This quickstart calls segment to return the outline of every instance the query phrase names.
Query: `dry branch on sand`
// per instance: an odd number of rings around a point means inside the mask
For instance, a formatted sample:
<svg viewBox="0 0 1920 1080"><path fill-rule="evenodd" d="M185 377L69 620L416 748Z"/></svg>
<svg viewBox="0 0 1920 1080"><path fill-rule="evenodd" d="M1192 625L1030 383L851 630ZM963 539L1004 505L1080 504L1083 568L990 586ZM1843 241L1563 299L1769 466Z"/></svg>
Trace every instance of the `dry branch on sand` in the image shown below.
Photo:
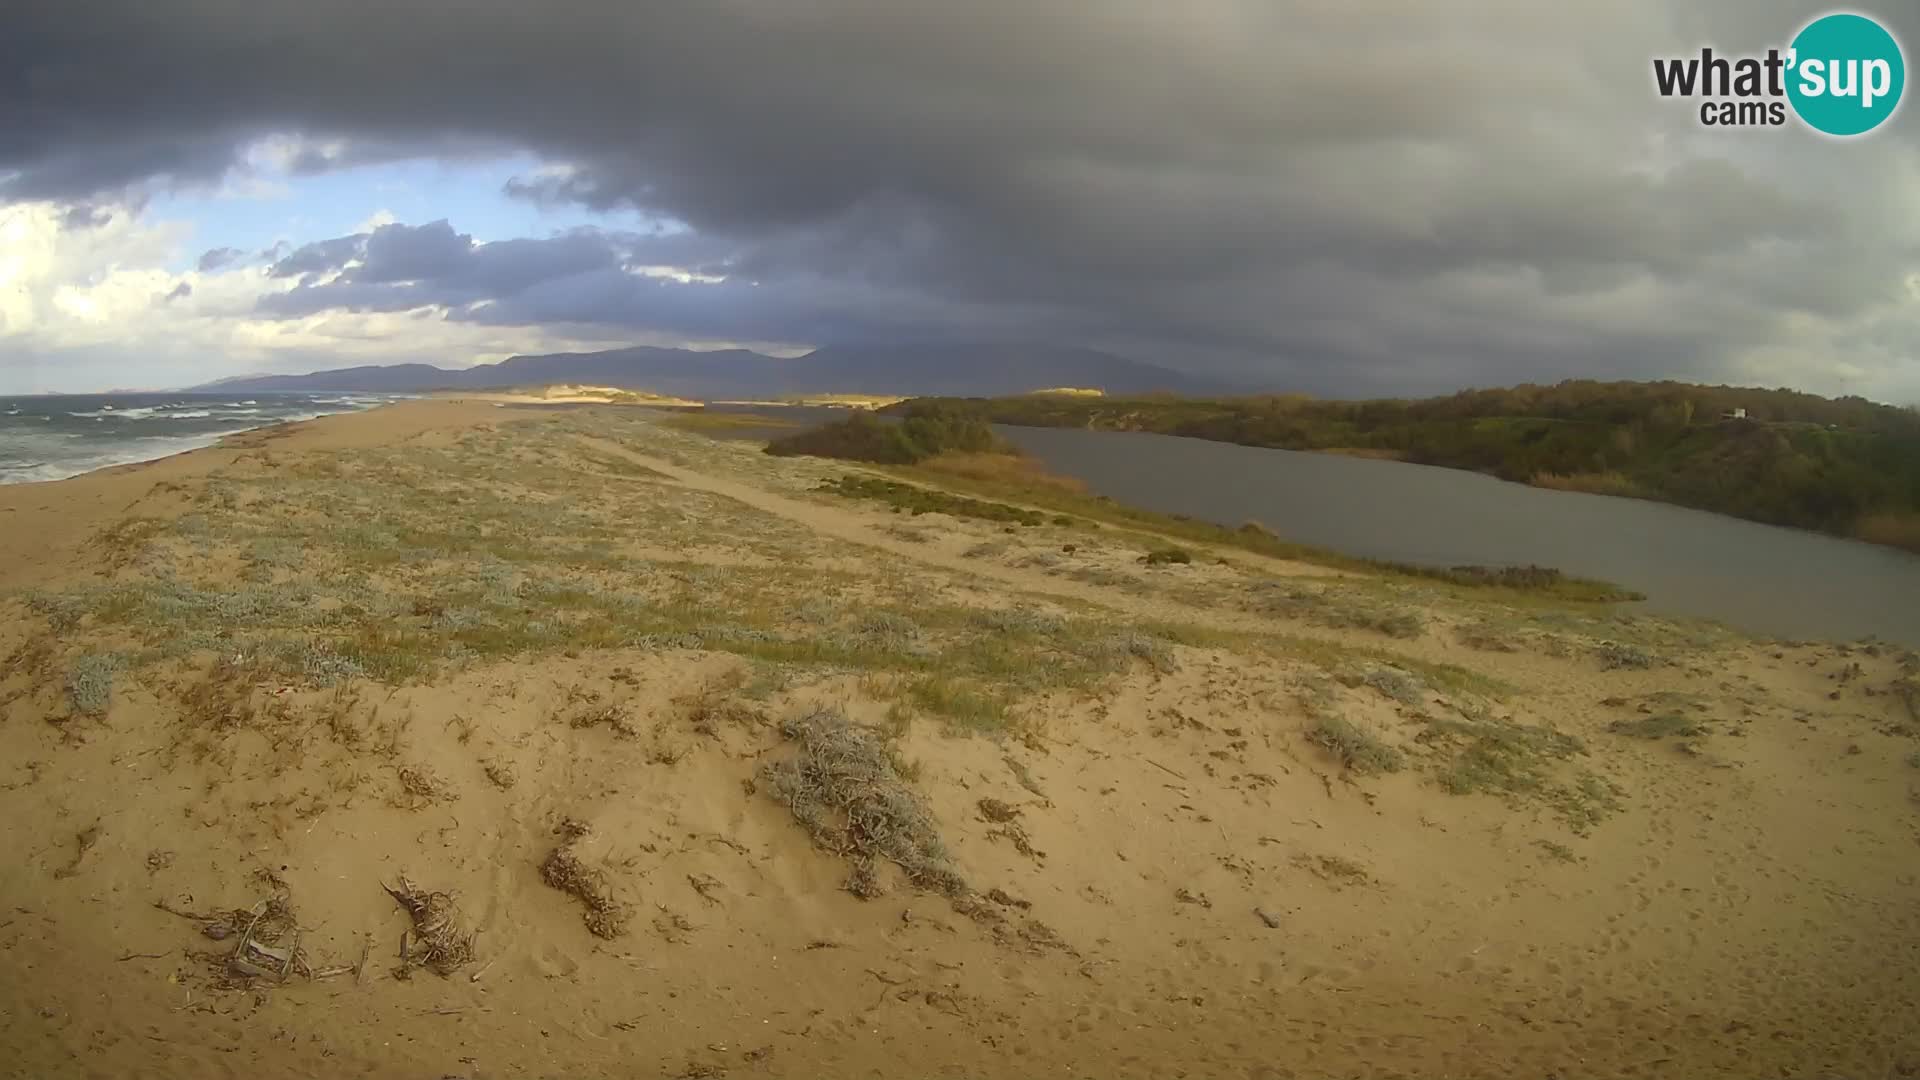
<svg viewBox="0 0 1920 1080"><path fill-rule="evenodd" d="M157 901L155 906L172 914L200 923L203 937L221 943L233 938L233 947L216 952L200 954L216 987L238 990L283 983L296 971L311 978L315 976L300 945L301 930L287 896L278 895L247 908L209 914L184 911Z"/></svg>
<svg viewBox="0 0 1920 1080"><path fill-rule="evenodd" d="M568 819L557 829L566 839L562 845L550 852L541 866L542 880L550 886L574 896L586 907L585 922L590 932L601 938L610 939L624 935L631 917L631 910L613 896L604 873L585 865L573 852L573 843L589 831L584 824Z"/></svg>
<svg viewBox="0 0 1920 1080"><path fill-rule="evenodd" d="M398 887L382 886L409 915L412 921L411 930L403 935L400 953L401 965L395 975L405 979L414 967L423 967L444 977L473 960L475 934L465 931L452 894L422 890L402 876Z"/></svg>

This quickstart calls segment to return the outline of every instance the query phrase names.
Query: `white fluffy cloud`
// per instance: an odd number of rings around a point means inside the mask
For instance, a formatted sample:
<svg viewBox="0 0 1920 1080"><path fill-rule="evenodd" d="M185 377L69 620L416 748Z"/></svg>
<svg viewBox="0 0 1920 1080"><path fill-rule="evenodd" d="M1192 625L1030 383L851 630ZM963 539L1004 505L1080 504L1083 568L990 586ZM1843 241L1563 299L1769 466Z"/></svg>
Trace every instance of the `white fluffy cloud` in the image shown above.
<svg viewBox="0 0 1920 1080"><path fill-rule="evenodd" d="M169 269L191 253L191 224L150 220L123 206L105 208L110 215L89 229L68 227L68 209L48 201L0 205L0 393L178 387L249 372L299 370L319 366L418 361L454 366L501 359L514 353L613 347L633 343L625 330L610 336L563 329L447 322L435 308L382 312L319 311L293 319L257 315L262 298L294 288L294 281L270 278L259 265L239 265L211 271Z"/></svg>

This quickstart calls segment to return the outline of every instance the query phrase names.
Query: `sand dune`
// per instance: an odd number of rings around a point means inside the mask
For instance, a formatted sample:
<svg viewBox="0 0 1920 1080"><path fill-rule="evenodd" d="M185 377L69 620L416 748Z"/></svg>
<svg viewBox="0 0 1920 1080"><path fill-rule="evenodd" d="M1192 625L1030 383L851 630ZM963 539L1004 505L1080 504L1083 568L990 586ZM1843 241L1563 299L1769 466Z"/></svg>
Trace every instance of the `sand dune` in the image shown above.
<svg viewBox="0 0 1920 1080"><path fill-rule="evenodd" d="M1920 1070L1920 715L1920 658L1896 647L1752 642L1721 630L1198 550L1191 565L1142 566L1145 537L1079 522L1020 527L936 514L912 518L817 488L849 469L675 431L638 409L523 410L481 402L421 401L244 435L217 448L51 484L0 489L0 824L13 857L0 867L0 1050L20 1076L1134 1076L1359 1077L1898 1076ZM807 813L793 786L857 772L861 829ZM387 889L405 882L452 900L452 922L416 922ZM421 942L471 944L437 973Z"/></svg>

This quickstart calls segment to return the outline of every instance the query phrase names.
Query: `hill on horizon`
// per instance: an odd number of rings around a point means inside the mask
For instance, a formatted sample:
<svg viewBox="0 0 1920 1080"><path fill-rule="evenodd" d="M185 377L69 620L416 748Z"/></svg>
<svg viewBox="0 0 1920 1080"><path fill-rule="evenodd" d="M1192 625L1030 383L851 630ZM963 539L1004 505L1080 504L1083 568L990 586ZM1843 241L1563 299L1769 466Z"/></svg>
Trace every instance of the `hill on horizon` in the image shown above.
<svg viewBox="0 0 1920 1080"><path fill-rule="evenodd" d="M1052 386L1098 387L1111 394L1229 392L1231 384L1085 348L1023 345L906 345L898 346L828 346L796 358L780 358L742 349L705 351L641 346L600 352L523 355L462 370L422 364L348 367L295 375L238 376L195 386L189 390L233 392L318 391L410 392L572 383L647 390L671 396L702 398L841 393L976 396L1016 394Z"/></svg>

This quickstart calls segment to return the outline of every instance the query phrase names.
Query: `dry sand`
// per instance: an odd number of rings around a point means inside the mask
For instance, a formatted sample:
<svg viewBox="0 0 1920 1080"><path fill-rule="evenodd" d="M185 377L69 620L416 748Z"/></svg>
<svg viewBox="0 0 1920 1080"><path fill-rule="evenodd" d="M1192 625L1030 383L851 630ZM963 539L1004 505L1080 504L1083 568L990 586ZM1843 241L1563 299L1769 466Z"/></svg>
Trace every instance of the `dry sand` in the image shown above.
<svg viewBox="0 0 1920 1080"><path fill-rule="evenodd" d="M659 408L700 408L705 404L700 401L619 388L572 384L557 384L544 387L515 390L470 392L450 391L430 395L437 399L458 402L477 401L504 404L602 404L635 405Z"/></svg>
<svg viewBox="0 0 1920 1080"><path fill-rule="evenodd" d="M849 469L670 430L642 409L527 410L433 399L243 435L215 448L49 484L0 489L0 824L11 856L0 870L0 1071L17 1076L279 1076L1871 1077L1920 1076L1920 659L1896 647L1758 643L1721 630L1337 575L1225 550L1184 566L1142 567L1143 538L1077 523L1018 528L936 514L912 519L814 488ZM815 844L781 797L789 763L839 714L856 724L839 765L878 782L838 789L876 830L848 833L829 812ZM900 857L930 889L883 856L874 897L852 868L889 827L913 826L917 798L945 846ZM391 894L413 885L422 923Z"/></svg>

